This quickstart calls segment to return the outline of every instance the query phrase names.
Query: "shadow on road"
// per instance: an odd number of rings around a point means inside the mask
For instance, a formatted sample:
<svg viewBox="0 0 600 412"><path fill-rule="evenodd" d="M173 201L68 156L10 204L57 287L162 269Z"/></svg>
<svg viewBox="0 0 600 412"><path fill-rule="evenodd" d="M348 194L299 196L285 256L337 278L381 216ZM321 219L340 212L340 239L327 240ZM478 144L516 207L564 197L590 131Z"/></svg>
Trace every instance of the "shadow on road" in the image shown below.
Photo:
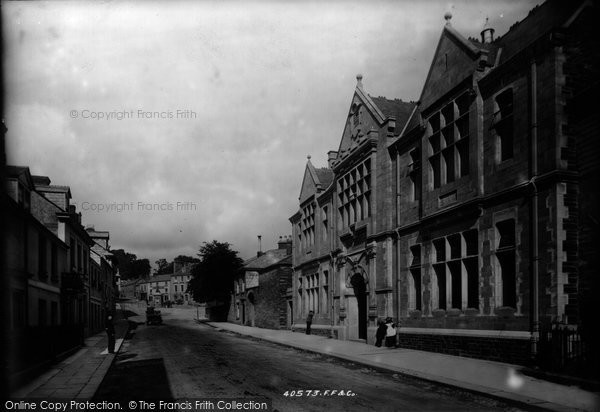
<svg viewBox="0 0 600 412"><path fill-rule="evenodd" d="M133 399L138 400L172 400L174 399L169 387L169 382L163 359L149 359L137 361L131 361L113 364L108 373L105 377L92 400L100 401L104 400L125 402Z"/></svg>

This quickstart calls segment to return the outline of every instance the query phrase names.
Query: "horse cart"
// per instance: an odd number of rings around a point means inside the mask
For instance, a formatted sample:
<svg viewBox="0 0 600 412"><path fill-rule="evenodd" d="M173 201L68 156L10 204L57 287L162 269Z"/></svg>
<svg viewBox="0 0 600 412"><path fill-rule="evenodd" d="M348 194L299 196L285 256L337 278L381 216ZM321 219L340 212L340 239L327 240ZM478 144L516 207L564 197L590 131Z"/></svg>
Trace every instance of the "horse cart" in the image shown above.
<svg viewBox="0 0 600 412"><path fill-rule="evenodd" d="M153 307L148 307L146 310L146 325L150 325L153 324L158 325L162 324L162 316L159 310L157 310Z"/></svg>

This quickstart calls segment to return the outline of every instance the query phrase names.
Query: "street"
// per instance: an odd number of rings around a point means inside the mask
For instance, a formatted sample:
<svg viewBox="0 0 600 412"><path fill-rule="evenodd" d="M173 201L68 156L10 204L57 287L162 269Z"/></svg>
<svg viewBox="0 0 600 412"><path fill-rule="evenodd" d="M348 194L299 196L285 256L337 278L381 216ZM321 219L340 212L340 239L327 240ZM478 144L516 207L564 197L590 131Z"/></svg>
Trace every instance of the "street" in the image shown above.
<svg viewBox="0 0 600 412"><path fill-rule="evenodd" d="M162 310L164 324L159 326L140 324L125 342L121 351L95 396L99 400L118 400L123 401L153 399L175 400L189 398L271 398L275 410L290 411L341 410L345 411L420 410L520 410L505 403L463 391L388 372L383 372L348 362L218 330L194 321L195 310L175 307ZM302 396L290 396L292 392L296 395L302 389ZM140 321L144 318L138 316L131 319ZM314 391L307 397L306 391Z"/></svg>

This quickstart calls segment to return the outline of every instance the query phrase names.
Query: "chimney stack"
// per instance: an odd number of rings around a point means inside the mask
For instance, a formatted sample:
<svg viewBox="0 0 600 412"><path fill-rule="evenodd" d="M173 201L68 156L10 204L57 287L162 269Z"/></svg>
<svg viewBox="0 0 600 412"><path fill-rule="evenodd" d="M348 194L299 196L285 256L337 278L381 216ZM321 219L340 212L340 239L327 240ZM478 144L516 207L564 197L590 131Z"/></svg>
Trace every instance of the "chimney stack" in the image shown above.
<svg viewBox="0 0 600 412"><path fill-rule="evenodd" d="M278 249L283 250L281 249L286 250L286 255L291 255L292 253L292 237L291 235L289 236L280 236L279 238L278 245Z"/></svg>
<svg viewBox="0 0 600 412"><path fill-rule="evenodd" d="M329 168L333 169L333 162L336 160L338 153L337 151L329 151L328 154L328 164Z"/></svg>
<svg viewBox="0 0 600 412"><path fill-rule="evenodd" d="M257 235L258 241L258 248L257 257L260 257L262 254L262 249L261 240L262 236L261 235Z"/></svg>

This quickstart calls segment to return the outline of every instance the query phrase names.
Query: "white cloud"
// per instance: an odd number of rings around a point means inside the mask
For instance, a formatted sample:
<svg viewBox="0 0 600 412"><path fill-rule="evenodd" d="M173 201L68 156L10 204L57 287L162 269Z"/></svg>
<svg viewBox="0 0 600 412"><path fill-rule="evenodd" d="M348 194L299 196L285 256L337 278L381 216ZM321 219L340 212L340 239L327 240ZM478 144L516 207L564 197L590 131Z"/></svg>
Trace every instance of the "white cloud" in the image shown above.
<svg viewBox="0 0 600 412"><path fill-rule="evenodd" d="M94 203L154 202L158 203L195 202L195 211L101 213L84 210L84 221L111 232L112 243L153 261L160 257L171 258L181 253L193 254L202 242L216 239L233 243L245 258L256 251L256 235L263 234L263 248L274 247L278 236L290 233L289 217L294 213L307 153L318 167L326 164L326 151L337 148L358 72L363 73L366 90L375 95L417 100L444 21L447 2L386 1L366 2L152 2L9 2L2 5L5 48L7 146L9 163L29 165L33 173L48 175L55 184L70 184L75 201ZM515 20L523 18L535 2L458 2L454 3L452 25L467 36L477 36L486 13L501 35ZM137 109L176 113L178 109L195 111L196 119L138 119ZM102 112L133 111L134 115L122 120L95 120L81 118L83 110ZM78 118L71 118L70 110L78 110Z"/></svg>

